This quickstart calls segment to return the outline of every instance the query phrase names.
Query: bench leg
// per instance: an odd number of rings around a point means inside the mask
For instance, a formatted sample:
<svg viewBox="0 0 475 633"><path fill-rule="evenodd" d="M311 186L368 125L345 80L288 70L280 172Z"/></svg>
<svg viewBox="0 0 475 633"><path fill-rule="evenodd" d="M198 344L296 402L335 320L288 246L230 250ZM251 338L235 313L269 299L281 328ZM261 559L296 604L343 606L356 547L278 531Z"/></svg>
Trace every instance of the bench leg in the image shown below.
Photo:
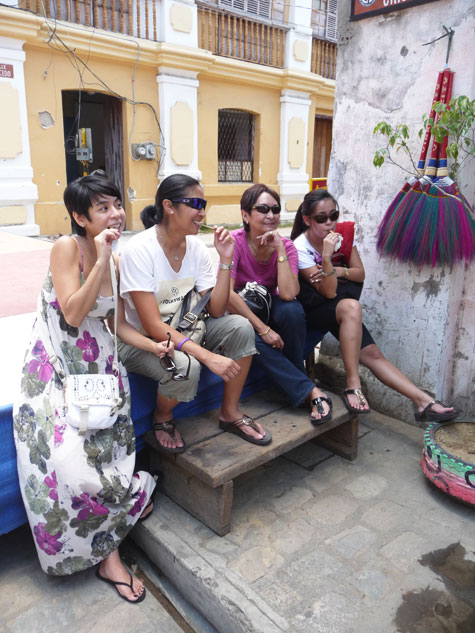
<svg viewBox="0 0 475 633"><path fill-rule="evenodd" d="M338 455L351 461L355 459L357 455L358 429L359 418L355 415L348 421L326 432L312 440L319 445L333 452Z"/></svg>
<svg viewBox="0 0 475 633"><path fill-rule="evenodd" d="M229 481L216 488L212 488L184 470L175 462L175 458L163 454L158 455L155 451L151 450L151 469L160 471L164 476L158 480L158 488L184 509L222 537L230 531L232 502L233 502L233 481Z"/></svg>

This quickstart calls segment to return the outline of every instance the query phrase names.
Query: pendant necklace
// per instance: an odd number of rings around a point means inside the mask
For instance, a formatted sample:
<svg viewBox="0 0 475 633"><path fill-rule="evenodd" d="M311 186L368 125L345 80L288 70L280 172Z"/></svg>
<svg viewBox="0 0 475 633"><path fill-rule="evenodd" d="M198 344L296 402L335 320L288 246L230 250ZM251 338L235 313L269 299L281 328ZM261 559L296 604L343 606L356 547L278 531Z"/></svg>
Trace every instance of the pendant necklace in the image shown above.
<svg viewBox="0 0 475 633"><path fill-rule="evenodd" d="M165 252L165 247L164 240L163 236L157 228L157 232L159 240L161 243L163 249ZM172 258L173 256L174 261L178 262L179 260L180 259L178 254L173 254L171 253ZM180 248L180 247L181 246L177 247Z"/></svg>

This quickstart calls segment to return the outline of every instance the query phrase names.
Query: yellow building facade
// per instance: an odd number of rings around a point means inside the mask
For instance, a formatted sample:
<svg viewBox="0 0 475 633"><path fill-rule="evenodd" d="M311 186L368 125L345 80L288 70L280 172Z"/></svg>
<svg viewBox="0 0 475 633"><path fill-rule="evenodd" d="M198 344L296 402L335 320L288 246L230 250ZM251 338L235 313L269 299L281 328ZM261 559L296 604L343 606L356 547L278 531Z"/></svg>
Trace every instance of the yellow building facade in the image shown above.
<svg viewBox="0 0 475 633"><path fill-rule="evenodd" d="M140 210L153 201L158 182L171 173L187 173L201 179L208 200L207 222L239 223L239 196L253 182L264 182L281 192L285 219L292 216L313 175L315 116L332 118L335 85L333 75L336 46L327 40L316 38L310 19L312 1L300 0L292 4L264 3L260 16L251 13L260 4L206 3L181 0L88 3L66 0L57 5L41 5L47 14L42 16L33 0L0 8L0 129L0 228L28 235L68 233L71 227L61 197L69 180L100 167L122 186L128 230L141 230Z"/></svg>

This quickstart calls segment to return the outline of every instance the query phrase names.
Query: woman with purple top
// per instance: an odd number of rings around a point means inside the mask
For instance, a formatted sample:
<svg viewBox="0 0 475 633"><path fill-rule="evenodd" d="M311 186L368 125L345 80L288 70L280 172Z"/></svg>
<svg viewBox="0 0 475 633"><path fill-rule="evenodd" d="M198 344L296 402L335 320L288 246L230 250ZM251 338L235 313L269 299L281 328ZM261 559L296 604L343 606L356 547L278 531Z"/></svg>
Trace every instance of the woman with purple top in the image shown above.
<svg viewBox="0 0 475 633"><path fill-rule="evenodd" d="M273 380L284 392L294 407L308 400L311 405L311 422L317 425L332 418L332 400L319 390L306 374L303 359L306 326L303 308L295 298L299 291L297 252L291 240L280 236L277 230L280 216L280 196L264 184L255 184L246 190L241 199L241 211L244 227L232 232L235 241L229 310L248 318L256 333L257 362L262 365ZM249 282L255 281L267 288L272 296L272 303L269 324L264 323L247 305L238 293Z"/></svg>

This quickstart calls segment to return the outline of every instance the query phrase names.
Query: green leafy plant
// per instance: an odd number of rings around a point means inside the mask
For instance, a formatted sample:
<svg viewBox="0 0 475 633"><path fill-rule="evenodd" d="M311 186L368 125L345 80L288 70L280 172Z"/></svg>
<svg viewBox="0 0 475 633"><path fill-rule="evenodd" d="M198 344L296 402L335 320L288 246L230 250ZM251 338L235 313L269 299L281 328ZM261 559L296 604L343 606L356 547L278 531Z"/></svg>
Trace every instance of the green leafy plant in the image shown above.
<svg viewBox="0 0 475 633"><path fill-rule="evenodd" d="M423 127L418 131L419 138L424 135L428 126L431 126L434 137L438 142L442 142L444 138L448 136L447 154L449 165L449 175L454 181L468 161L475 156L475 99L471 100L465 95L453 97L448 105L442 102L436 102L434 108L436 115L435 120L424 113L422 119ZM372 163L376 167L380 167L387 161L397 166L407 173L416 177L420 176L416 162L410 148L410 136L407 124L401 123L393 126L384 121L379 121L373 130L373 134L380 134L386 137L386 145L375 152ZM410 164L409 168L400 163L396 158L397 153L405 155Z"/></svg>

